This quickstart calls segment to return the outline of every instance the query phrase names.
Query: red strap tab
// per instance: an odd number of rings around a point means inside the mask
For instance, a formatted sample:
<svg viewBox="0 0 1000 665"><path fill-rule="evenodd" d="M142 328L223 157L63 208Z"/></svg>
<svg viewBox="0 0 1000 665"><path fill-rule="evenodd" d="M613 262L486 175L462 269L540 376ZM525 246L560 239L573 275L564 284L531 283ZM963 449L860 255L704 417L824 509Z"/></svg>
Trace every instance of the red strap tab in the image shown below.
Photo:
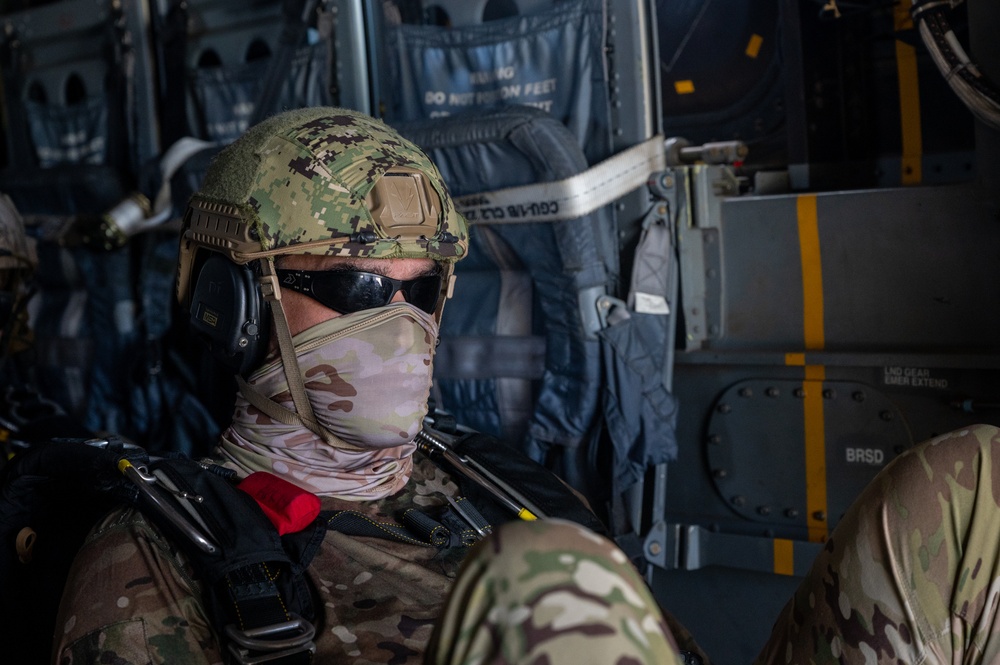
<svg viewBox="0 0 1000 665"><path fill-rule="evenodd" d="M239 483L237 487L254 498L263 511L278 530L279 535L297 532L303 529L315 520L320 511L321 503L317 496L271 473L265 472L254 472Z"/></svg>

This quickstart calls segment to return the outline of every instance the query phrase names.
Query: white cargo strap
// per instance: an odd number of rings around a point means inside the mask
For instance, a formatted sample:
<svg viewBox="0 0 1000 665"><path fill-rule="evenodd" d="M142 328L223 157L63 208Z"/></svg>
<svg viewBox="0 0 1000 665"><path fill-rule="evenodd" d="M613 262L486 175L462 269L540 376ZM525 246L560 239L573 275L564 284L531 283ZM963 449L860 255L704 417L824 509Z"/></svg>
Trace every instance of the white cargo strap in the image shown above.
<svg viewBox="0 0 1000 665"><path fill-rule="evenodd" d="M175 142L163 155L160 160L161 184L151 204L143 194L135 194L124 199L107 212L105 216L110 224L125 238L150 230L176 216L172 205L171 180L178 170L191 158L198 153L217 144L192 137L184 137Z"/></svg>
<svg viewBox="0 0 1000 665"><path fill-rule="evenodd" d="M455 206L472 224L499 224L564 221L581 217L645 185L653 174L667 168L663 136L657 135L601 162L574 176L558 181L539 183L456 197Z"/></svg>
<svg viewBox="0 0 1000 665"><path fill-rule="evenodd" d="M153 202L152 209L152 218L146 221L146 226L151 227L167 220L171 213L171 179L182 166L197 153L217 145L217 143L191 137L183 137L172 144L161 158L160 165L162 182Z"/></svg>

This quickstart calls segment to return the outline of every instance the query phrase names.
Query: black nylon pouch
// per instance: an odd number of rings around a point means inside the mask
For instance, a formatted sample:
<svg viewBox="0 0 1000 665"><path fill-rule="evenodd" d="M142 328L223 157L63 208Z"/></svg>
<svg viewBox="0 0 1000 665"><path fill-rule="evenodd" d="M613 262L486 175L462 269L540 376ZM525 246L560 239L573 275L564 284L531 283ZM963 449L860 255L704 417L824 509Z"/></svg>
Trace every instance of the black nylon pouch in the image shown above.
<svg viewBox="0 0 1000 665"><path fill-rule="evenodd" d="M218 547L216 553L207 553L197 548L187 536L159 515L155 509L146 510L145 515L170 536L172 541L185 551L207 588L212 589L203 598L216 626L242 625L234 602L245 600L248 593L259 593L263 596L280 596L287 610L310 620L315 616L314 598L307 584L303 583L305 569L318 550L325 532L322 522L318 519L303 531L282 537L251 496L235 488L231 481L220 474L208 471L192 459L178 457L161 460L151 465L152 470L163 473L179 490L202 497L202 501L187 501L205 523L209 535ZM240 571L262 565L268 572L267 576L274 584L274 589L240 589L235 581L245 577Z"/></svg>

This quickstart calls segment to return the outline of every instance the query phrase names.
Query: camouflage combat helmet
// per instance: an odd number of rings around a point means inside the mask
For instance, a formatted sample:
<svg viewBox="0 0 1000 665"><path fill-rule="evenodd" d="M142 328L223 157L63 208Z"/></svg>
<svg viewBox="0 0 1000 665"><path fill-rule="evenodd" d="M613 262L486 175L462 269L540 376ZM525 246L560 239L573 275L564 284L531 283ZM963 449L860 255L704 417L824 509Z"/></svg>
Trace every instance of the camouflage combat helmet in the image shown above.
<svg viewBox="0 0 1000 665"><path fill-rule="evenodd" d="M26 285L28 279L37 266L38 261L33 241L26 236L23 220L10 198L4 194L0 194L0 331L8 331L9 325L19 318L17 314L28 293ZM11 334L4 335L6 340L0 339L4 351L9 347Z"/></svg>
<svg viewBox="0 0 1000 665"><path fill-rule="evenodd" d="M464 218L457 212L437 168L420 149L380 121L352 110L317 107L285 112L260 123L220 153L211 166L200 191L192 197L185 219L177 286L179 299L184 303L189 293L195 252L200 248L222 253L237 264L285 254L302 254L379 258L430 258L443 264L443 289L450 290L452 265L468 251L468 230Z"/></svg>

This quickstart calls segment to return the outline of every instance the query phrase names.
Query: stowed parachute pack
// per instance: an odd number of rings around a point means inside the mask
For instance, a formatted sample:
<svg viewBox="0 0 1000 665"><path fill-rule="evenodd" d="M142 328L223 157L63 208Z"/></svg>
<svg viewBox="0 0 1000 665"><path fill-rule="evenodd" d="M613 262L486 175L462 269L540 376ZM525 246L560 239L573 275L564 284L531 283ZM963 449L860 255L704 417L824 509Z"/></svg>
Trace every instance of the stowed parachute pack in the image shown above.
<svg viewBox="0 0 1000 665"><path fill-rule="evenodd" d="M352 519L351 511L320 512L318 499L270 474L255 474L237 483L234 472L217 465L180 456L152 459L142 449L113 438L102 440L59 439L20 452L0 469L0 642L12 662L49 662L57 608L73 561L93 524L115 508L135 506L186 555L202 585L205 609L231 662L310 662L318 607L305 572L329 529L350 535L397 539L442 548L471 545L498 524L515 518L556 517L576 521L604 534L604 527L574 493L545 468L489 437L477 433L451 434L424 431L420 448L452 472L468 500L449 501L450 506L434 513L409 510L402 526ZM305 495L312 499L303 509L296 499Z"/></svg>

